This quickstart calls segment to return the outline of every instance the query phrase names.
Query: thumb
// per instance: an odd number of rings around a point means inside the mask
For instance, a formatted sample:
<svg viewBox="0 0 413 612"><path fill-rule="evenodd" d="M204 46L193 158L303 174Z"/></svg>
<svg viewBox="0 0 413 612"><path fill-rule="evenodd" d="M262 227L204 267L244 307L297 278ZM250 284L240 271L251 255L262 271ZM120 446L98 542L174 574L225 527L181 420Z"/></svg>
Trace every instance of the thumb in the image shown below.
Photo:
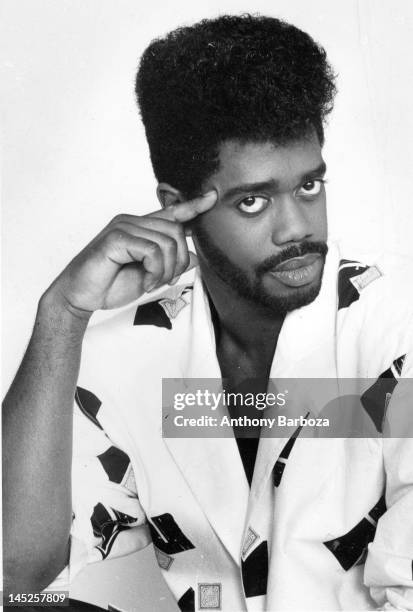
<svg viewBox="0 0 413 612"><path fill-rule="evenodd" d="M196 254L191 251L188 251L189 257L189 263L186 269L183 273L185 273L198 265L198 259ZM176 284L179 280L181 276L182 275L179 275L175 277L168 283L171 286Z"/></svg>

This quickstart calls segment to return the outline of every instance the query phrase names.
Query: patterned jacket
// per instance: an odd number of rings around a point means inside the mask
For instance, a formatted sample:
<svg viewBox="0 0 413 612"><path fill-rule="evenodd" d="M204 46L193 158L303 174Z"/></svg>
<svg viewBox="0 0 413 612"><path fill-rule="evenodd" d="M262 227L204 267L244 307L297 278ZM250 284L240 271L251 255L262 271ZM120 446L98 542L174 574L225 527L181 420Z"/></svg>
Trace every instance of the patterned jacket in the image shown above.
<svg viewBox="0 0 413 612"><path fill-rule="evenodd" d="M250 489L234 438L162 438L162 379L221 379L209 306L198 271L186 274L178 285L159 291L89 327L85 340L74 411L73 516L70 564L55 581L54 587L72 579L86 564L138 550L152 541L161 571L181 610L316 610L413 609L413 440L413 428L407 419L399 438L380 436L385 415L406 416L406 406L413 410L413 399L408 386L400 384L412 377L413 297L404 274L385 275L378 267L341 259L337 246L330 244L320 296L311 304L288 314L279 335L270 378L356 379L361 382L361 406L378 432L378 436L318 439L302 436L302 428L293 427L288 435L261 437L253 479ZM378 413L369 410L369 396L379 391ZM308 415L309 409L304 400L295 414ZM380 396L383 379L388 384Z"/></svg>

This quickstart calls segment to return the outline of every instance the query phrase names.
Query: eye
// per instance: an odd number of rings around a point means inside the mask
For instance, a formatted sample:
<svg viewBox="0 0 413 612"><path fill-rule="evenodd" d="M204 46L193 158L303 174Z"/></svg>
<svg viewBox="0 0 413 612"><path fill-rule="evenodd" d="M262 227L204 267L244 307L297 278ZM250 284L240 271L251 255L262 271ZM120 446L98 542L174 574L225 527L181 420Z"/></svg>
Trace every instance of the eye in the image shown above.
<svg viewBox="0 0 413 612"><path fill-rule="evenodd" d="M303 184L298 190L297 194L305 197L312 196L316 196L320 194L322 190L323 184L326 182L322 179L312 179Z"/></svg>
<svg viewBox="0 0 413 612"><path fill-rule="evenodd" d="M245 198L236 205L242 212L249 214L255 214L260 212L265 209L269 202L268 198L266 198L259 196L250 196Z"/></svg>

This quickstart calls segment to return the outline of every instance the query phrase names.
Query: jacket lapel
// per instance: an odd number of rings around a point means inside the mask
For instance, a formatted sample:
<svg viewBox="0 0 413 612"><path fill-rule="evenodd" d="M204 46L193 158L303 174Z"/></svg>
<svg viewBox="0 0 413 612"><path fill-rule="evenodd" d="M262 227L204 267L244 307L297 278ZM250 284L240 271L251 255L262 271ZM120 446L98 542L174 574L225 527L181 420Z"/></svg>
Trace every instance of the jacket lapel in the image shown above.
<svg viewBox="0 0 413 612"><path fill-rule="evenodd" d="M280 393L290 386L300 391L295 399L287 399L284 414L289 417L305 416L309 410L314 415L318 407L308 402L305 392L306 379L327 378L335 379L337 375L335 346L336 328L337 278L339 255L336 245L330 244L326 261L321 290L316 300L307 306L289 313L284 321L278 341L270 374L270 386L272 380ZM286 436L276 438L277 430L270 430L267 436L261 436L251 490L250 508L258 500L272 474L276 462L292 436L299 434L296 425L288 428L284 427L282 431ZM279 407L270 407L263 412L263 416L275 418L279 413ZM326 386L326 392L330 394L335 387L333 381ZM295 385L293 379L297 381Z"/></svg>
<svg viewBox="0 0 413 612"><path fill-rule="evenodd" d="M225 438L204 437L200 438L163 438L173 458L187 482L213 529L235 561L238 565L248 501L249 488L235 438L233 436ZM221 389L221 374L216 355L215 338L207 297L204 292L198 270L195 278L190 325L191 329L189 350L185 352L185 358L182 363L180 376L194 388L194 379L199 379L199 386L204 385L208 388ZM228 414L224 407L218 407L211 415L218 419ZM205 379L211 379L209 383Z"/></svg>

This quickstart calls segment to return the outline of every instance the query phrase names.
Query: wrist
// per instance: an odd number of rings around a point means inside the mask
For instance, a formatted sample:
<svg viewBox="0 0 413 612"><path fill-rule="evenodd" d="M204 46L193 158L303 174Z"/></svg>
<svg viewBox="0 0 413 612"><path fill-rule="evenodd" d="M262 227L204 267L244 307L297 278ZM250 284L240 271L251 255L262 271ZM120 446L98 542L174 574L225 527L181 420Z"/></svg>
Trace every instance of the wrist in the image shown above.
<svg viewBox="0 0 413 612"><path fill-rule="evenodd" d="M68 301L63 297L50 289L48 289L41 297L39 301L37 315L37 322L43 326L45 324L61 335L70 335L82 337L86 329L91 316L94 313L87 311L82 311L72 307Z"/></svg>

